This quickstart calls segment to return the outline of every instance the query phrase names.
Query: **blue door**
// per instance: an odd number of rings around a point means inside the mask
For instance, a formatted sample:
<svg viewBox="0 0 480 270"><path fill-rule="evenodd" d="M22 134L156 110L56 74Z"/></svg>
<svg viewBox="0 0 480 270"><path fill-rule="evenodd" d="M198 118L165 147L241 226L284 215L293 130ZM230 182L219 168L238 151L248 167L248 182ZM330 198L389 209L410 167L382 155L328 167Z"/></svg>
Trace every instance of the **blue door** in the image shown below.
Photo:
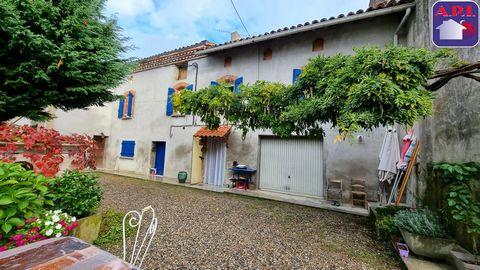
<svg viewBox="0 0 480 270"><path fill-rule="evenodd" d="M155 162L156 174L159 175L164 175L165 155L166 147L166 143L164 142L156 142L156 157Z"/></svg>

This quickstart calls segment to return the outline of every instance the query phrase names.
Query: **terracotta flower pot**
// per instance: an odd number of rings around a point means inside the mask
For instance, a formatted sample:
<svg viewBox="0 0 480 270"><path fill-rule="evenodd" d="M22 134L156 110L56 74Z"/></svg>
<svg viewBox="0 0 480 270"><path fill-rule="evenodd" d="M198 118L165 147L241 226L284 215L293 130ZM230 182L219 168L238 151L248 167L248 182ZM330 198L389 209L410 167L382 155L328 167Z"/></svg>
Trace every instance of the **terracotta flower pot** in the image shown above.
<svg viewBox="0 0 480 270"><path fill-rule="evenodd" d="M451 239L438 238L434 238L426 236L408 232L400 228L401 233L411 252L418 255L436 259L445 260L448 256L455 245L455 240Z"/></svg>

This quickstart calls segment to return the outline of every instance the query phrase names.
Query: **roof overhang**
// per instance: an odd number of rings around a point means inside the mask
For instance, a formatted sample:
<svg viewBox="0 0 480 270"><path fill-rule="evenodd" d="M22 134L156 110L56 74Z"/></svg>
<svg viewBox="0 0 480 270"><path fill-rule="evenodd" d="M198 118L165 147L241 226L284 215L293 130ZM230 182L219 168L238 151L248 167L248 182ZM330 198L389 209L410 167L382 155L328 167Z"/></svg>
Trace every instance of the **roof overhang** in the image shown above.
<svg viewBox="0 0 480 270"><path fill-rule="evenodd" d="M292 29L270 33L256 37L242 40L213 47L200 51L196 52L197 55L202 55L230 49L274 39L288 36L296 34L315 30L338 25L353 22L369 19L376 17L383 16L404 11L410 8L415 8L415 2L395 6L383 8L376 10L368 11L363 13L350 15L339 18L323 21L314 24L304 25L300 27Z"/></svg>
<svg viewBox="0 0 480 270"><path fill-rule="evenodd" d="M212 130L211 130L205 127L201 127L194 135L194 137L207 138L221 138L228 139L231 130L231 126L229 125L222 125L217 128L218 129Z"/></svg>

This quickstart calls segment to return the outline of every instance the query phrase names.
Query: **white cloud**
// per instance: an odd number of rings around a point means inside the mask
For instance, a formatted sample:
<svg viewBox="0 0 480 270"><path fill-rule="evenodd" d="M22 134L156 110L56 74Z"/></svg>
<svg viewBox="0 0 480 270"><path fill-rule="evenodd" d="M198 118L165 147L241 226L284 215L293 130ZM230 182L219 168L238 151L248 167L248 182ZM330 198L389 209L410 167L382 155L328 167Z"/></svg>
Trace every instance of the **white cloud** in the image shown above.
<svg viewBox="0 0 480 270"><path fill-rule="evenodd" d="M108 0L105 11L107 15L114 13L118 14L119 23L125 30L125 35L132 38L131 42L139 49L128 54L132 56L144 57L198 42L205 39L216 42L224 42L230 38L229 32L238 31L242 36L246 35L229 0L177 0L173 1L157 0ZM250 34L255 35L286 26L294 25L326 17L336 16L341 13L345 14L349 12L367 8L369 0L334 1L330 0L298 0L293 2L289 0L233 0L247 27Z"/></svg>
<svg viewBox="0 0 480 270"><path fill-rule="evenodd" d="M118 14L119 17L132 17L143 14L155 11L155 4L153 0L108 0L106 4L106 10L107 14Z"/></svg>

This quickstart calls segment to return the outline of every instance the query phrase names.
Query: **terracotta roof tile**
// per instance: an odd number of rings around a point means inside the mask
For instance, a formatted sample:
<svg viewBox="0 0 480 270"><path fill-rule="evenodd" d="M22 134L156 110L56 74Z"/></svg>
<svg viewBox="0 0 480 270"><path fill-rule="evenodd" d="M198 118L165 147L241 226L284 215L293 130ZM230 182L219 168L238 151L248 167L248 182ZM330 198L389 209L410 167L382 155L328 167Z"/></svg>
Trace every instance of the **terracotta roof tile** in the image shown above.
<svg viewBox="0 0 480 270"><path fill-rule="evenodd" d="M224 138L229 136L231 130L231 126L227 125L222 125L218 128L214 130L209 130L208 128L204 127L200 128L194 135L196 137L215 137Z"/></svg>
<svg viewBox="0 0 480 270"><path fill-rule="evenodd" d="M195 53L197 52L214 46L215 44L206 40L197 43L189 46L182 47L145 58L138 60L139 67L134 72L138 72L147 70L167 65L187 62L194 59L201 58Z"/></svg>

